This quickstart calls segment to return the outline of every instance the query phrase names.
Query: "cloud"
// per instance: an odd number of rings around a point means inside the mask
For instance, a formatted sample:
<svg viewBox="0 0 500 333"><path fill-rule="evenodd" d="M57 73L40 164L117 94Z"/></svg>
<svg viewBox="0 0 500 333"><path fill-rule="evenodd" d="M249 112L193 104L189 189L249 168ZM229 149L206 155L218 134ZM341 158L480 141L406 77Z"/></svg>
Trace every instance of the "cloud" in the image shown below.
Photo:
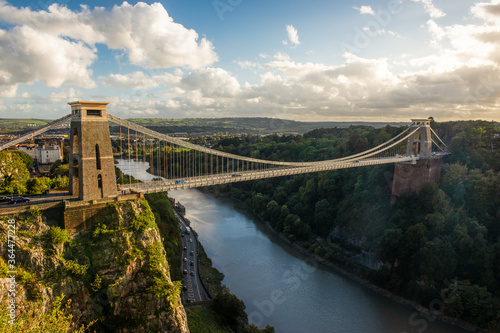
<svg viewBox="0 0 500 333"><path fill-rule="evenodd" d="M298 33L297 29L293 26L291 25L287 25L286 28L288 36L288 40L284 40L283 43L284 45L288 45L288 43L291 43L293 47L294 47L300 44L301 43L299 40Z"/></svg>
<svg viewBox="0 0 500 333"><path fill-rule="evenodd" d="M12 97L19 84L24 83L30 84L39 81L45 82L50 87L57 87L65 83L92 89L95 85L91 77L92 73L90 67L96 58L95 50L78 41L72 41L48 34L28 26L17 26L8 31L0 29L0 86L11 92L8 97Z"/></svg>
<svg viewBox="0 0 500 333"><path fill-rule="evenodd" d="M183 72L180 70L176 70L174 74L169 73L165 73L148 76L147 74L142 71L137 71L127 74L111 74L107 77L100 76L100 79L104 85L125 89L141 90L145 90L162 86L175 86L180 82Z"/></svg>
<svg viewBox="0 0 500 333"><path fill-rule="evenodd" d="M471 12L476 16L490 22L497 23L500 18L500 0L494 0L489 3L481 2L476 4L471 8Z"/></svg>
<svg viewBox="0 0 500 333"><path fill-rule="evenodd" d="M355 9L359 11L361 13L359 14L364 14L375 15L375 13L371 6L363 6L359 7L352 7Z"/></svg>
<svg viewBox="0 0 500 333"><path fill-rule="evenodd" d="M425 11L429 14L431 18L437 18L444 17L446 14L442 11L434 6L432 0L411 0L414 2L418 3L422 3L424 6Z"/></svg>
<svg viewBox="0 0 500 333"><path fill-rule="evenodd" d="M133 72L114 73L98 78L98 83L116 90L118 95L110 99L110 112L123 116L187 117L256 116L281 117L299 120L350 120L397 121L432 115L438 120L459 119L499 119L500 93L500 0L478 2L470 8L470 17L465 22L447 25L431 18L427 21L428 41L434 47L427 55L424 47L418 56L368 58L346 53L342 61L336 65L314 62L302 62L285 53L261 53L256 59L235 61L241 68L250 68L259 75L255 82L240 84L234 74L222 68L210 65L194 68L187 66L171 69L134 68ZM12 13L12 20L19 21L9 30L0 30L0 95L13 97L17 86L38 80L54 86L69 82L83 88L93 85L91 67L97 56L95 45L109 42L105 29L92 29L85 40L74 37L60 37L59 30L65 17L74 17L85 23L77 29L94 26L84 22L82 14L99 12L127 17L129 12L149 12L153 6L123 4L120 11L84 8L78 13L59 8L58 19L40 29L33 29L33 20L41 20L41 16L52 18L49 12L33 12L29 10ZM49 96L45 105L29 93L8 99L0 108L3 114L33 110L29 102L37 101L37 111L52 112L54 103L67 103L66 99L81 95L81 91L70 87ZM133 38L128 35L130 21L123 19L125 27L116 27L114 31L124 31L124 36L114 36L114 47L122 46L124 54L131 57L126 46ZM49 52L54 46L62 49L61 59L44 59L43 52ZM71 76L52 68L61 60L72 72ZM36 60L55 71L53 77L34 66ZM396 35L388 28L370 32L379 35ZM32 44L47 37L48 46ZM431 1L419 1L425 4L432 5ZM149 51L145 49L138 59ZM107 96L90 96L101 99ZM109 17L116 22L121 20Z"/></svg>
<svg viewBox="0 0 500 333"><path fill-rule="evenodd" d="M47 10L34 11L29 8L19 8L9 5L5 0L0 0L0 20L12 26L9 30L0 30L0 86L2 90L2 96L12 97L20 84L41 81L52 87L58 87L65 83L84 88L95 87L91 67L98 57L97 44L103 44L110 48L125 53L132 64L146 68L159 68L182 67L192 69L198 69L212 64L218 60L218 55L214 52L212 43L205 38L200 38L196 32L174 22L165 9L160 3L147 4L140 2L133 6L126 2L109 10L102 7L89 8L83 5L80 11L73 11L57 4L50 5Z"/></svg>

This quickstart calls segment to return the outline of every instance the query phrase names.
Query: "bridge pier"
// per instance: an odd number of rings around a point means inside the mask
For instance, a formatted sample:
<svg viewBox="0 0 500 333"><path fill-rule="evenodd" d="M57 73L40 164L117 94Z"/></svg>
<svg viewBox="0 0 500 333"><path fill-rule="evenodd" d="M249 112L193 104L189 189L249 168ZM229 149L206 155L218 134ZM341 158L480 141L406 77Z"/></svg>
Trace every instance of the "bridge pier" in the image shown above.
<svg viewBox="0 0 500 333"><path fill-rule="evenodd" d="M396 163L395 166L392 188L392 197L391 201L394 203L397 197L404 194L412 193L419 193L424 186L426 184L430 182L439 182L440 179L441 169L443 162L442 158L430 158L428 159L422 159L417 161L416 164L406 163Z"/></svg>
<svg viewBox="0 0 500 333"><path fill-rule="evenodd" d="M416 133L408 138L406 154L421 157L415 164L405 163L396 163L395 166L392 188L392 195L391 202L395 202L397 197L404 194L412 193L419 193L425 184L432 182L438 182L440 179L441 169L443 162L442 157L432 152L431 124L432 119L412 119L412 123L411 127L420 128Z"/></svg>

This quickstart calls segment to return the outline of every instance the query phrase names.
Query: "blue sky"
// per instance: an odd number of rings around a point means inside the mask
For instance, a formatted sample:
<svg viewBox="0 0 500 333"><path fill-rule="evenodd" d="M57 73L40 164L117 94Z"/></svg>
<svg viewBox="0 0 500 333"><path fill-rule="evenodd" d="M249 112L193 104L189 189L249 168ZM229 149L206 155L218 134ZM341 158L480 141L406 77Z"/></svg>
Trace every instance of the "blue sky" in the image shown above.
<svg viewBox="0 0 500 333"><path fill-rule="evenodd" d="M500 0L469 1L419 0L354 1L240 0L184 0L131 2L111 1L53 1L0 0L0 117L57 118L69 112L68 102L76 100L102 100L111 102L108 111L122 117L184 117L261 116L309 121L331 120L406 121L411 118L433 116L438 120L484 119L500 121Z"/></svg>

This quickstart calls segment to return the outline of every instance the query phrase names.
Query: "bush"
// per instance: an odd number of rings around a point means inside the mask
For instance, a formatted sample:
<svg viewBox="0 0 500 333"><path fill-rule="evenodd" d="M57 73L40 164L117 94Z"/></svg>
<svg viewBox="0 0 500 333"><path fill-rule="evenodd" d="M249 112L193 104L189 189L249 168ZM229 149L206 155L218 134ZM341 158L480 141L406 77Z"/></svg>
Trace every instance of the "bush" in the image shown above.
<svg viewBox="0 0 500 333"><path fill-rule="evenodd" d="M71 241L71 237L69 233L66 229L62 229L59 227L51 227L48 232L47 231L49 240L52 244L63 244Z"/></svg>
<svg viewBox="0 0 500 333"><path fill-rule="evenodd" d="M41 303L35 302L28 302L26 307L16 318L14 326L9 323L10 319L7 307L8 303L3 301L0 307L0 332L22 333L27 332L67 332L82 333L88 329L94 322L90 323L87 327L76 327L76 325L72 323L72 315L66 315L65 312L69 309L70 300L68 300L64 310L61 310L62 301L64 297L64 293L59 297L55 298L50 309L46 312L40 311Z"/></svg>
<svg viewBox="0 0 500 333"><path fill-rule="evenodd" d="M77 277L81 277L85 275L87 271L87 266L83 265L81 265L72 260L67 260L69 261L66 261L64 266L66 271L72 275Z"/></svg>

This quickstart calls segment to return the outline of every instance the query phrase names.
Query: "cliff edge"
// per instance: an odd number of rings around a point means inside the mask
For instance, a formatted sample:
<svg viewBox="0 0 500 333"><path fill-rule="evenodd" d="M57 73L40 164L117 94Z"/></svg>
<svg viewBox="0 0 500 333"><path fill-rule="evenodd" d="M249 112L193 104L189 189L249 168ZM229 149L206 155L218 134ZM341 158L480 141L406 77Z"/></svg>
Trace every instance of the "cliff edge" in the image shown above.
<svg viewBox="0 0 500 333"><path fill-rule="evenodd" d="M180 300L180 282L172 283L161 237L152 211L146 199L129 201L109 204L94 217L92 230L71 234L57 226L59 222L35 208L22 215L0 219L0 290L0 304L7 304L10 281L7 272L13 270L8 266L9 254L8 237L10 225L15 224L15 246L16 314L19 319L24 310L36 304L40 312L48 312L57 297L64 295L64 302L71 300L70 306L65 309L76 327L94 321L89 331L104 332L189 332L185 311Z"/></svg>

